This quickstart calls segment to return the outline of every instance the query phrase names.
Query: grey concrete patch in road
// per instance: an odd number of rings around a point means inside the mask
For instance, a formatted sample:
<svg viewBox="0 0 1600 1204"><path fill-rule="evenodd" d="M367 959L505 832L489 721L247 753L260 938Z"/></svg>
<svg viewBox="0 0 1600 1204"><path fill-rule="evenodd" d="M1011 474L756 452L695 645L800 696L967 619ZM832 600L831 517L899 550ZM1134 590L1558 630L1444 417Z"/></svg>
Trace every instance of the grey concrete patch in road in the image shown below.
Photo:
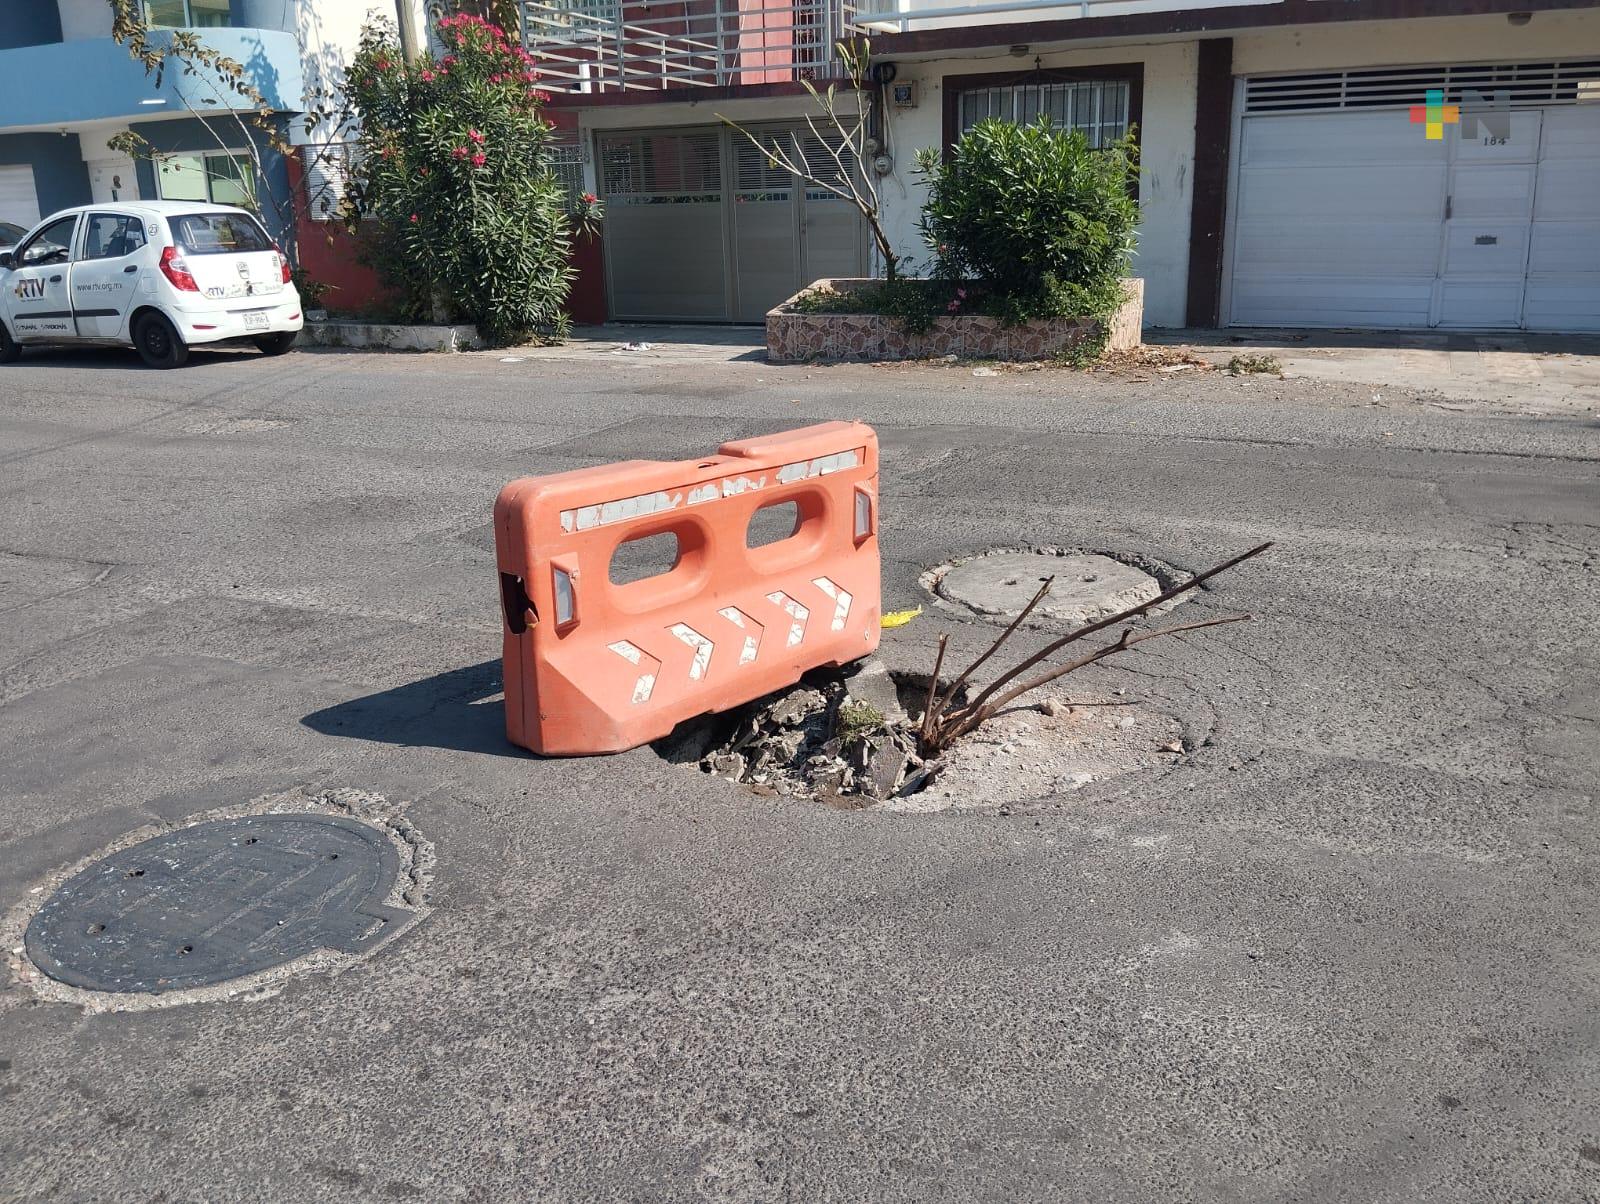
<svg viewBox="0 0 1600 1204"><path fill-rule="evenodd" d="M1051 589L1029 615L1025 626L1077 627L1147 602L1193 575L1143 552L1046 546L1027 548L995 548L960 554L920 573L918 583L942 610L1002 623L1019 616L1048 578ZM1155 607L1149 614L1165 613L1189 599L1185 594Z"/></svg>
<svg viewBox="0 0 1600 1204"><path fill-rule="evenodd" d="M1029 617L1076 627L1158 598L1163 586L1153 575L1102 554L1089 552L1044 553L1031 551L1000 551L957 562L935 578L934 587L942 597L984 616L1010 618L1021 614L1047 581L1050 589Z"/></svg>

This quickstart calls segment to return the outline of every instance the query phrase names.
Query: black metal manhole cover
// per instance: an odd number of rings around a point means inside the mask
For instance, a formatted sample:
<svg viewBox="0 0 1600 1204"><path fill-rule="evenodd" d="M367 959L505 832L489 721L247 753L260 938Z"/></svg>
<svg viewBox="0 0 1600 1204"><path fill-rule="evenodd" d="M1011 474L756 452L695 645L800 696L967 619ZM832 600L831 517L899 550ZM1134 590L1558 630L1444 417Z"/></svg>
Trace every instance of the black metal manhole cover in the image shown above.
<svg viewBox="0 0 1600 1204"><path fill-rule="evenodd" d="M409 914L384 905L398 873L398 855L385 834L365 824L332 815L272 814L207 822L156 837L103 858L60 885L28 925L25 940L28 955L48 976L73 986L107 992L163 992L211 985L281 965L321 949L359 954Z"/></svg>

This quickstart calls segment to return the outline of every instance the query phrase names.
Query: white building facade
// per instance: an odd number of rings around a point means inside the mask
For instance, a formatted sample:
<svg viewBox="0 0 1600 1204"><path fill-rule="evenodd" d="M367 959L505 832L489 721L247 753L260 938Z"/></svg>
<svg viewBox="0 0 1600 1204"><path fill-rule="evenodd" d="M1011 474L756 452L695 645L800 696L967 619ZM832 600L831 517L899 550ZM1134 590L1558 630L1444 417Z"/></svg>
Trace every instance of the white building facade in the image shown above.
<svg viewBox="0 0 1600 1204"><path fill-rule="evenodd" d="M860 223L758 162L718 117L792 130L814 108L798 81L828 79L832 38L853 32L870 36L876 75L874 128L883 219L900 254L927 261L916 228L924 191L912 170L918 147L947 147L982 116L1027 119L1042 111L1102 142L1134 126L1141 150L1139 251L1132 270L1146 281L1146 325L1600 331L1600 10L1567 0L1281 0L1277 3L1193 5L1137 0L1046 6L1038 0L903 0L874 9L747 0L691 0L693 18L649 16L648 6L584 0L581 9L530 2L524 35L555 90L586 185L608 202L603 269L607 312L615 318L751 321L811 278L874 270Z"/></svg>

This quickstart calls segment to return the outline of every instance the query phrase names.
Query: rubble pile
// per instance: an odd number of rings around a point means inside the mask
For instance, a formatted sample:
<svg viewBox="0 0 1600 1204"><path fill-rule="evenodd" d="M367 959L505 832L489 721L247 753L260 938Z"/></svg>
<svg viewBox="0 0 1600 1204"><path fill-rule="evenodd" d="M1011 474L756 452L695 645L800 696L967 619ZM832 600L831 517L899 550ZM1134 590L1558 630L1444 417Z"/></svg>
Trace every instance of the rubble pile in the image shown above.
<svg viewBox="0 0 1600 1204"><path fill-rule="evenodd" d="M812 797L841 807L868 806L874 802L915 793L930 785L944 766L941 760L925 761L918 755L916 734L893 677L875 656L841 670L819 671L792 688L742 707L722 726L698 760L702 771L752 786L758 793Z"/></svg>

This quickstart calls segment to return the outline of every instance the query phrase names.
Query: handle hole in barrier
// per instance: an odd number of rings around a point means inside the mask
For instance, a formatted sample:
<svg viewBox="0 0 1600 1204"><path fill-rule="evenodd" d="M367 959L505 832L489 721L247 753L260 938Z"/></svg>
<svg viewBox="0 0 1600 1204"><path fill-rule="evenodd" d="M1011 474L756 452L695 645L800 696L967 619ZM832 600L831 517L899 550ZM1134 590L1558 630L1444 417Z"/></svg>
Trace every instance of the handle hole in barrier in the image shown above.
<svg viewBox="0 0 1600 1204"><path fill-rule="evenodd" d="M679 539L675 532L667 531L648 535L623 542L613 551L607 574L613 585L624 585L669 573L678 565L681 555Z"/></svg>
<svg viewBox="0 0 1600 1204"><path fill-rule="evenodd" d="M790 500L761 507L752 514L747 527L746 536L747 547L756 548L768 546L790 538L798 533L801 521L800 509L796 501Z"/></svg>
<svg viewBox="0 0 1600 1204"><path fill-rule="evenodd" d="M531 606L523 579L515 574L500 572L500 579L503 608L506 623L512 634L519 635L525 631L527 626L526 615Z"/></svg>

